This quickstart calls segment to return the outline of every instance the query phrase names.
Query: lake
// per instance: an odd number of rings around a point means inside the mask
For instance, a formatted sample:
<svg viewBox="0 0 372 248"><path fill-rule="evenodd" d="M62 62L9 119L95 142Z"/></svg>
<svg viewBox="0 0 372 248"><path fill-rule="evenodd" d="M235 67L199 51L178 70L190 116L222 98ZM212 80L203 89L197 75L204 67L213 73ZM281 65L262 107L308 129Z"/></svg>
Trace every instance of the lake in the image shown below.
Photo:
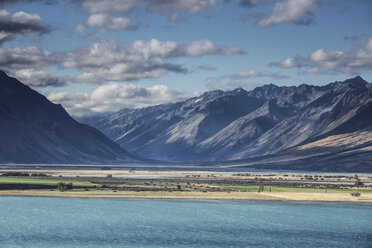
<svg viewBox="0 0 372 248"><path fill-rule="evenodd" d="M27 197L0 197L0 247L162 247L349 247L372 247L372 203L344 203L261 201L225 201L203 200L152 200L130 199L83 199Z"/></svg>

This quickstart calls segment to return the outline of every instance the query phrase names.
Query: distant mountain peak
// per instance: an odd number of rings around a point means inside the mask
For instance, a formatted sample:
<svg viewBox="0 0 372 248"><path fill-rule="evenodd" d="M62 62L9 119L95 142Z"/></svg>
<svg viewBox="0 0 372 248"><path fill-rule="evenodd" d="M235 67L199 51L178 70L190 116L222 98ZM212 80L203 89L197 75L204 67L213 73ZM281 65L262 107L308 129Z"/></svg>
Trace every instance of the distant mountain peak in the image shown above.
<svg viewBox="0 0 372 248"><path fill-rule="evenodd" d="M238 92L236 93L244 92L248 92L241 87L239 87L235 89L230 92Z"/></svg>
<svg viewBox="0 0 372 248"><path fill-rule="evenodd" d="M342 82L343 83L349 84L350 83L355 84L359 84L364 85L368 84L368 82L364 80L361 76L355 76L357 77L350 78Z"/></svg>
<svg viewBox="0 0 372 248"><path fill-rule="evenodd" d="M305 143L310 139L315 140L319 135L332 132L336 134L344 131L343 126L347 126L346 131L355 131L372 126L369 104L371 97L368 87L364 86L364 80L359 77L355 77L344 82L338 82L322 86L303 84L296 86L279 86L272 84L261 86L249 91L239 88L228 91L218 90L207 92L198 97L191 98L181 102L170 104L165 108L160 106L122 113L103 119L86 121L101 130L124 147L140 155L149 157L153 159L173 161L187 161L191 162L244 159L256 156L276 154L292 147ZM360 109L368 109L359 115Z"/></svg>

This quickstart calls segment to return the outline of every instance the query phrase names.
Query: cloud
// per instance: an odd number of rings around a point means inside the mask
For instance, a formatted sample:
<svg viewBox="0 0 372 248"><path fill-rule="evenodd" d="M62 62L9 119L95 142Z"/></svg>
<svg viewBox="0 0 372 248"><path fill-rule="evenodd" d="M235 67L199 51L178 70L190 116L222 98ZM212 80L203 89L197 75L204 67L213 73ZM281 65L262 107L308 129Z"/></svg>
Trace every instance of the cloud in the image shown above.
<svg viewBox="0 0 372 248"><path fill-rule="evenodd" d="M182 46L182 47L179 52L181 54L183 54L187 56L201 56L205 55L212 54L220 53L222 51L218 51L218 47L215 46L211 41L207 40L204 40L200 41L193 41L190 43L186 45Z"/></svg>
<svg viewBox="0 0 372 248"><path fill-rule="evenodd" d="M89 47L79 49L73 52L61 54L61 66L67 68L78 68L84 72L74 79L79 82L102 83L106 81L130 81L148 78L156 78L169 72L180 73L187 73L188 71L184 65L175 64L168 61L169 59L179 57L198 57L208 55L232 55L245 53L242 49L235 47L223 47L215 45L210 40L194 41L182 45L172 41L161 41L154 39L148 41L138 40L128 44L120 45L114 42L105 42L97 43Z"/></svg>
<svg viewBox="0 0 372 248"><path fill-rule="evenodd" d="M299 56L295 57L291 57L287 58L282 61L278 62L270 63L270 65L282 68L300 68L305 67L310 68L305 71L305 73L335 73L356 74L363 70L372 70L372 37L369 37L365 43L361 46L349 52L337 51L333 51L327 52L322 48L316 50L306 57Z"/></svg>
<svg viewBox="0 0 372 248"><path fill-rule="evenodd" d="M217 69L216 67L209 65L201 65L197 67L199 68L197 69L201 70L212 71L216 71Z"/></svg>
<svg viewBox="0 0 372 248"><path fill-rule="evenodd" d="M0 67L11 69L17 69L36 68L40 68L51 65L51 64L55 63L55 59L49 51L44 51L34 46L30 46L23 49L19 48L10 48L8 49L0 48Z"/></svg>
<svg viewBox="0 0 372 248"><path fill-rule="evenodd" d="M189 1L181 0L125 0L127 1L119 0L83 0L77 2L80 2L80 7L85 11L92 14L103 13L128 13L134 10L136 6L143 7L149 11L154 12L167 12L172 13L180 11L186 12L192 16L212 7L216 6L216 0L187 0Z"/></svg>
<svg viewBox="0 0 372 248"><path fill-rule="evenodd" d="M274 1L275 0L241 0L239 4L240 6L248 8L253 8L259 5L270 3Z"/></svg>
<svg viewBox="0 0 372 248"><path fill-rule="evenodd" d="M23 70L19 70L13 71L9 74L16 78L23 83L34 88L41 88L49 86L56 87L61 87L66 85L66 81L56 74L43 71L39 70L29 69L25 69Z"/></svg>
<svg viewBox="0 0 372 248"><path fill-rule="evenodd" d="M270 16L262 19L257 22L258 25L262 27L273 25L276 25L282 23L289 22L293 23L297 25L308 25L314 21L314 14L310 11L317 9L320 5L318 0L284 0L276 3L272 12Z"/></svg>
<svg viewBox="0 0 372 248"><path fill-rule="evenodd" d="M103 13L127 13L133 10L136 5L142 1L136 0L125 0L127 1L119 0L104 0L106 1L98 0L83 0L79 1L76 2L79 2L81 8L85 11L92 14Z"/></svg>
<svg viewBox="0 0 372 248"><path fill-rule="evenodd" d="M304 61L304 59L300 57L294 57L296 58L290 57L287 58L279 62L275 62L268 64L271 66L273 66L282 68L286 68L301 67L305 65L300 61Z"/></svg>
<svg viewBox="0 0 372 248"><path fill-rule="evenodd" d="M275 73L267 72L260 72L253 70L249 70L251 71L241 71L234 74L227 75L223 76L223 78L227 78L233 80L233 81L238 80L254 78L261 77L269 77L275 79L286 79L290 78L288 76Z"/></svg>
<svg viewBox="0 0 372 248"><path fill-rule="evenodd" d="M0 8L0 44L13 39L18 35L41 34L47 33L50 29L41 19L39 15L35 14L29 14L23 11L12 14L5 10Z"/></svg>
<svg viewBox="0 0 372 248"><path fill-rule="evenodd" d="M138 0L107 0L103 1L99 0L75 0L83 11L90 13L91 15L85 24L81 24L77 26L76 30L81 31L85 27L91 27L93 26L88 24L94 19L95 27L105 27L111 29L125 29L129 30L137 28L132 26L128 18L118 17L109 17L108 14L114 14L112 13L129 15L136 9L142 9L148 12L160 12L168 14L171 21L178 21L184 19L179 14L184 13L187 15L195 15L206 10L217 6L216 0Z"/></svg>
<svg viewBox="0 0 372 248"><path fill-rule="evenodd" d="M189 43L185 44L179 45L176 52L174 54L178 56L189 56L196 57L208 55L227 55L225 56L234 55L245 54L244 50L240 48L235 46L233 47L224 47L218 46L212 43L211 41L207 40L202 40L198 41L193 41Z"/></svg>
<svg viewBox="0 0 372 248"><path fill-rule="evenodd" d="M0 3L0 7L4 7L8 5L13 5L19 3L24 3L37 2L41 2L48 5L52 4L58 1L56 0L1 0Z"/></svg>
<svg viewBox="0 0 372 248"><path fill-rule="evenodd" d="M197 96L199 93L186 94L176 91L164 85L156 85L149 87L142 86L134 84L120 84L112 82L108 84L97 87L92 93L72 93L64 92L52 93L48 95L48 99L55 103L60 103L66 108L69 113L75 116L81 116L107 112L112 112L117 111L123 108L129 108L140 107L171 102L180 101L193 96Z"/></svg>
<svg viewBox="0 0 372 248"><path fill-rule="evenodd" d="M181 0L146 0L144 1L147 5L147 9L151 11L161 11L168 12L183 11L193 15L200 13L200 12L215 6L217 1L213 0L187 0L189 1Z"/></svg>
<svg viewBox="0 0 372 248"><path fill-rule="evenodd" d="M132 23L130 19L125 17L112 17L106 14L93 14L88 17L87 21L83 24L79 24L76 29L76 31L81 32L87 27L104 27L111 30L135 30L136 26L132 25Z"/></svg>
<svg viewBox="0 0 372 248"><path fill-rule="evenodd" d="M137 40L131 43L121 44L111 41L104 41L85 47L79 48L73 51L59 52L51 52L40 49L34 46L30 46L23 49L19 48L0 48L0 67L13 71L31 69L35 71L22 71L24 75L33 72L36 76L36 71L46 67L57 66L61 69L76 69L77 74L65 79L70 82L76 82L102 84L111 81L116 81L125 82L146 79L157 78L170 72L177 73L189 73L185 65L175 63L172 59L182 57L197 57L211 55L227 56L238 54L244 54L243 50L237 47L227 47L215 45L209 40L194 41L187 43L178 43L171 41L161 41L153 39L148 41ZM55 79L53 83L45 83L48 85L57 85L63 83ZM42 75L51 82L51 75ZM41 73L37 74L41 77Z"/></svg>

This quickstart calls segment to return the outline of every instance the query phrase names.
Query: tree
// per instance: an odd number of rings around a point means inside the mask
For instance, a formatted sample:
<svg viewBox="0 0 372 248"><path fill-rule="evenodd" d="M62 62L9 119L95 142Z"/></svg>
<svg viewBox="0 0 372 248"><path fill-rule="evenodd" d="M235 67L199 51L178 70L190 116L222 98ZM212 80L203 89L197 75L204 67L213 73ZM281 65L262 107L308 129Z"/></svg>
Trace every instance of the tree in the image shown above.
<svg viewBox="0 0 372 248"><path fill-rule="evenodd" d="M73 187L72 183L68 183L60 182L58 183L57 184L57 190L61 191L62 192L68 190L72 190L73 188Z"/></svg>
<svg viewBox="0 0 372 248"><path fill-rule="evenodd" d="M356 179L355 183L353 184L358 187L359 186L364 186L364 183L360 181L362 180L358 179L360 178Z"/></svg>
<svg viewBox="0 0 372 248"><path fill-rule="evenodd" d="M265 191L264 190L263 180L260 178L259 181L259 186L258 193Z"/></svg>

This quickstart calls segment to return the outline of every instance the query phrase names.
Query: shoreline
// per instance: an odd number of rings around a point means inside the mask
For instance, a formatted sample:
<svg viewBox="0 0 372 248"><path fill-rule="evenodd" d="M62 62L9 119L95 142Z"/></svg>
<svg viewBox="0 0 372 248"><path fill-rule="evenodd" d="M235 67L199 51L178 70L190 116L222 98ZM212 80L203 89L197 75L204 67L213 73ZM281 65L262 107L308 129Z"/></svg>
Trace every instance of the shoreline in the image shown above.
<svg viewBox="0 0 372 248"><path fill-rule="evenodd" d="M232 192L228 193L224 192L205 193L193 192L167 192L155 193L152 191L134 192L136 191L112 192L94 192L92 193L72 191L62 192L38 190L5 190L0 192L0 196L15 196L38 197L65 198L78 198L119 199L169 199L202 200L246 200L244 201L255 200L282 201L306 201L329 202L351 202L372 203L372 194L363 194L359 197L353 197L349 194L345 193L287 193L289 192L281 193L267 193L245 192Z"/></svg>

